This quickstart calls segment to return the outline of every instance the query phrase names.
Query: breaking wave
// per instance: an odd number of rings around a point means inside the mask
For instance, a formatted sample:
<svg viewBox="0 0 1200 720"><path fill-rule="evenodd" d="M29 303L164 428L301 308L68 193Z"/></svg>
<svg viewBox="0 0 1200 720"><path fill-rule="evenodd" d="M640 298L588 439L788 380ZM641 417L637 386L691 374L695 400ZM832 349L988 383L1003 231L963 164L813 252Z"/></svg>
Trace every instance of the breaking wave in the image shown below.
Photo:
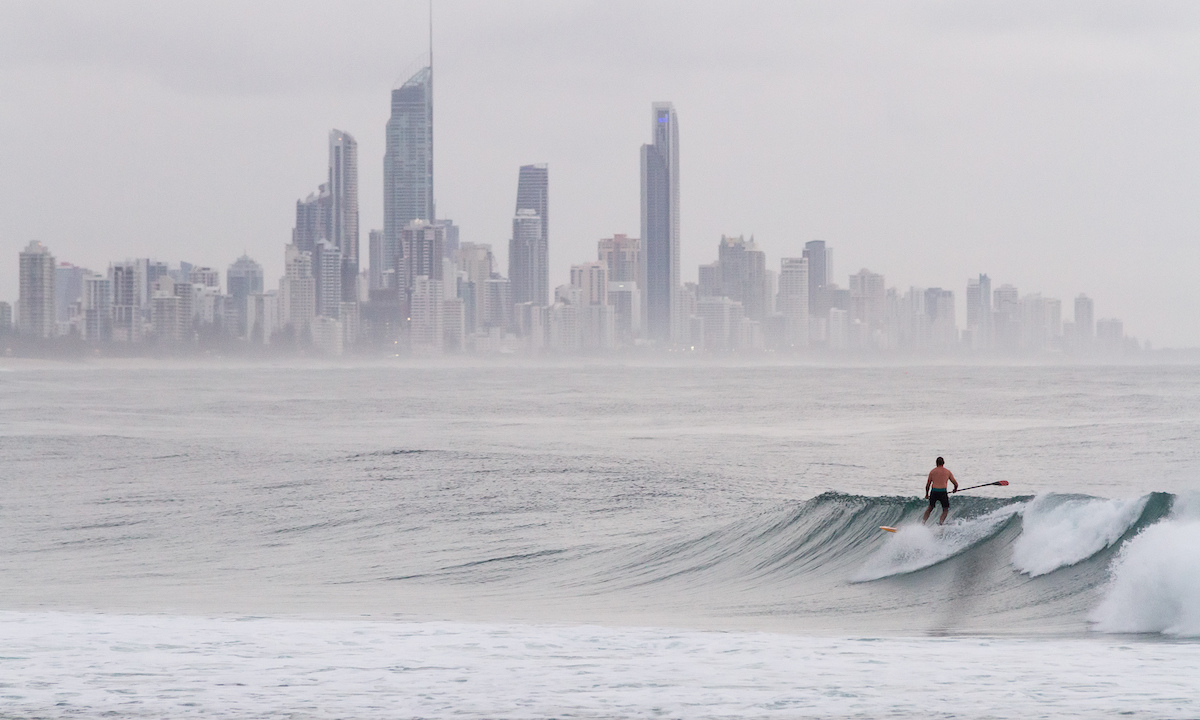
<svg viewBox="0 0 1200 720"><path fill-rule="evenodd" d="M1200 637L1200 520L1168 520L1146 528L1123 547L1114 564L1111 584L1107 596L1091 616L1097 629L1104 632L1127 633L1160 633L1177 636Z"/></svg>
<svg viewBox="0 0 1200 720"><path fill-rule="evenodd" d="M782 510L736 521L704 534L667 543L647 541L628 547L592 566L587 577L574 576L565 566L556 568L555 583L599 594L636 594L651 605L669 598L742 614L825 618L829 627L860 621L904 628L933 614L958 628L988 631L1044 628L1085 630L1089 625L1102 630L1194 634L1200 626L1200 522L1182 524L1170 518L1174 496L1160 492L1126 500L1052 494L1003 499L956 496L951 519L944 527L920 522L926 503L912 498L862 496L827 493ZM898 526L898 533L880 532L880 525Z"/></svg>

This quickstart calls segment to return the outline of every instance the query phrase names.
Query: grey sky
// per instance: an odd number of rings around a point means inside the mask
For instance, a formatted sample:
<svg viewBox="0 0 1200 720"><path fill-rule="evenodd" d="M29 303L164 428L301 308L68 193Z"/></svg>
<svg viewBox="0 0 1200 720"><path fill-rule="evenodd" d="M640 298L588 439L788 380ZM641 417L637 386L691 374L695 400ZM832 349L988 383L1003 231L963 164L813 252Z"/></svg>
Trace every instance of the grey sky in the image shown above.
<svg viewBox="0 0 1200 720"><path fill-rule="evenodd" d="M1065 300L1083 291L1095 298L1097 317L1121 316L1129 333L1169 346L1200 344L1200 6L1193 3L1007 2L846 3L470 2L438 0L435 7L435 173L439 214L461 224L463 241L491 242L504 262L519 164L549 162L551 175L551 285L566 282L569 265L594 258L597 238L639 231L638 147L649 139L651 101L674 101L680 117L684 280L695 279L697 263L712 261L720 234L754 234L773 266L816 237L834 246L836 282L863 267L886 274L888 285L944 286L963 296L967 278L978 273ZM145 255L224 268L245 250L264 265L273 288L294 218L294 202L323 182L328 129L345 129L360 141L361 240L382 224L382 152L390 89L426 52L426 3L7 3L0 5L0 299L16 299L18 249L39 238L62 259L103 271L110 260Z"/></svg>

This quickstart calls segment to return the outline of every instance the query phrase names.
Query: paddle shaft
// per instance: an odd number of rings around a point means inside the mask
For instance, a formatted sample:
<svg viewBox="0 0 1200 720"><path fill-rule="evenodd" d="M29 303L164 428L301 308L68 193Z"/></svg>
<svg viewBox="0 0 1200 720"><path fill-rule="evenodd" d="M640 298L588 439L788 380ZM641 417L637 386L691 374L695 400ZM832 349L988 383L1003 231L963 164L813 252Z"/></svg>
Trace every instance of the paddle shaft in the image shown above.
<svg viewBox="0 0 1200 720"><path fill-rule="evenodd" d="M1008 485L1008 481L1001 481L997 481L958 489L961 491L996 485L999 486L1004 486Z"/></svg>

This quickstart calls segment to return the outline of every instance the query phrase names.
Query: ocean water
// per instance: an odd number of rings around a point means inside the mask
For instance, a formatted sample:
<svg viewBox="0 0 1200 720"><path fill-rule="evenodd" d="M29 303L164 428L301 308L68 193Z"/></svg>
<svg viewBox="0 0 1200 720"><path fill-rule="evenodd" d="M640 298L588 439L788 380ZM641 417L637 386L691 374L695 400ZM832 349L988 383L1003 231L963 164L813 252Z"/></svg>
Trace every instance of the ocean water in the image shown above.
<svg viewBox="0 0 1200 720"><path fill-rule="evenodd" d="M863 367L731 366L712 363L485 365L30 364L7 361L0 377L0 717L927 717L1200 717L1200 367ZM941 454L964 486L1005 479L1010 485L955 494L948 525L920 526L924 475Z"/></svg>

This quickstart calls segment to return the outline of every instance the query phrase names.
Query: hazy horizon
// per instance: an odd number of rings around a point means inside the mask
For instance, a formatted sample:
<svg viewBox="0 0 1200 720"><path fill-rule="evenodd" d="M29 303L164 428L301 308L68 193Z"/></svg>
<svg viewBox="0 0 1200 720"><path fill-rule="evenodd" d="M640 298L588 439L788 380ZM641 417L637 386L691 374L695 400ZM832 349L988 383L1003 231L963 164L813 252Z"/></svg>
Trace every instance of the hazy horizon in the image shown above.
<svg viewBox="0 0 1200 720"><path fill-rule="evenodd" d="M864 267L885 275L888 286L939 286L956 291L961 324L966 280L978 274L1065 301L1083 291L1096 300L1096 318L1121 317L1126 333L1162 346L1200 346L1197 216L1199 101L1184 92L1200 79L1200 8L1187 4L916 3L701 5L677 3L471 3L435 2L435 188L439 215L460 224L463 241L491 243L504 268L519 165L550 163L550 286L566 282L568 266L594 258L596 240L616 233L639 234L638 147L650 139L650 102L671 100L680 114L683 280L695 280L697 264L713 261L721 234L754 236L776 269L780 258L799 255L805 240L824 239L834 248L835 282ZM298 200L324 182L328 130L343 129L359 140L361 248L370 229L382 227L382 156L389 90L425 58L428 5L418 2L329 6L298 3L115 4L11 3L0 10L0 300L17 299L17 254L33 238L47 244L59 259L103 271L111 261L139 255L225 268L244 251L264 265L268 288L278 280Z"/></svg>

